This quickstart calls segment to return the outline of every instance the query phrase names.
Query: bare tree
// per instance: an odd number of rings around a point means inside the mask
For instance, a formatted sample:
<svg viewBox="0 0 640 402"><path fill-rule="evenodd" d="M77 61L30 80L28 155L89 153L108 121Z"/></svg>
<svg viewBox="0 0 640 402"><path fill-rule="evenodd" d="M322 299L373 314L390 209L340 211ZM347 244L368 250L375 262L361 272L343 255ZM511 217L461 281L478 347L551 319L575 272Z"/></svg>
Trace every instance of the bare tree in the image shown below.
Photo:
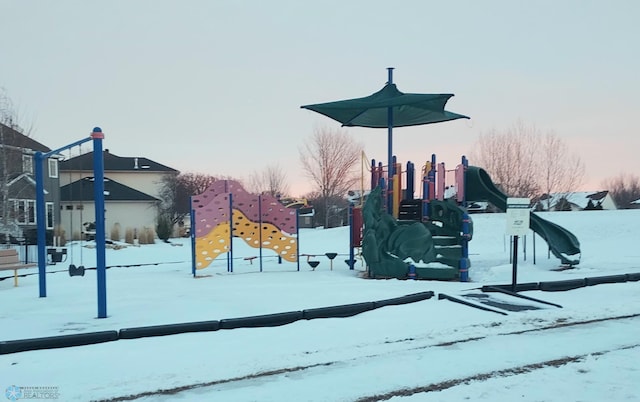
<svg viewBox="0 0 640 402"><path fill-rule="evenodd" d="M170 221L172 225L183 221L190 213L190 196L197 195L203 193L211 184L219 179L213 176L197 173L184 173L173 176L166 176L161 184L160 195L161 200L159 216Z"/></svg>
<svg viewBox="0 0 640 402"><path fill-rule="evenodd" d="M547 132L541 139L541 157L539 161L539 167L541 188L546 194L559 193L564 193L565 198L569 193L573 192L583 183L585 168L579 156L568 152L568 145L553 132ZM547 209L550 209L550 201L551 197L547 197Z"/></svg>
<svg viewBox="0 0 640 402"><path fill-rule="evenodd" d="M316 129L310 140L300 148L300 160L307 177L313 182L316 191L321 195L325 212L325 227L328 227L330 207L330 200L337 197L343 197L357 182L358 178L354 168L361 161L362 145L354 141L345 131L324 129Z"/></svg>
<svg viewBox="0 0 640 402"><path fill-rule="evenodd" d="M601 185L610 192L618 208L623 209L633 208L631 202L640 199L640 177L630 174L623 173L617 176L607 179Z"/></svg>
<svg viewBox="0 0 640 402"><path fill-rule="evenodd" d="M493 179L507 195L533 198L543 192L549 194L553 192L571 193L582 183L584 175L584 167L578 155L570 153L566 144L552 132L543 133L533 125L519 121L504 131L493 130L482 134L474 144L470 156L472 163L484 168L491 174Z"/></svg>
<svg viewBox="0 0 640 402"><path fill-rule="evenodd" d="M267 166L265 169L254 172L249 178L250 182L251 191L257 193L266 193L272 196L276 197L280 196L284 197L288 196L289 187L286 181L287 177L286 173L279 164L273 164Z"/></svg>

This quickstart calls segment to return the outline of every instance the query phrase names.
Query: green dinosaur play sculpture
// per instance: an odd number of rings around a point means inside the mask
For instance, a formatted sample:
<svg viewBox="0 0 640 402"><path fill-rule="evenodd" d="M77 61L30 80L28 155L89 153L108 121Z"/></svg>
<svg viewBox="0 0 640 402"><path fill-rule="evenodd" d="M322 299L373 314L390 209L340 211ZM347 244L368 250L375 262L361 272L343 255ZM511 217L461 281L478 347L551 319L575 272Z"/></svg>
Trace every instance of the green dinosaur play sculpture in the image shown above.
<svg viewBox="0 0 640 402"><path fill-rule="evenodd" d="M463 215L465 211L452 201L430 200L431 216L424 223L420 221L399 221L384 211L382 191L379 186L371 192L363 208L364 230L362 244L362 254L369 268L369 277L405 279L408 275L412 264L418 279L453 279L459 276L458 268L462 256L461 252ZM470 222L470 227L469 240L473 229ZM441 263L428 266L432 262Z"/></svg>
<svg viewBox="0 0 640 402"><path fill-rule="evenodd" d="M362 253L368 265L376 268L369 272L375 272L375 276L386 277L398 277L398 272L408 272L410 262L421 262L426 263L434 261L436 256L431 233L422 223L418 222L407 224L401 224L382 209L382 195L380 186L371 192L363 208L364 229L362 247Z"/></svg>

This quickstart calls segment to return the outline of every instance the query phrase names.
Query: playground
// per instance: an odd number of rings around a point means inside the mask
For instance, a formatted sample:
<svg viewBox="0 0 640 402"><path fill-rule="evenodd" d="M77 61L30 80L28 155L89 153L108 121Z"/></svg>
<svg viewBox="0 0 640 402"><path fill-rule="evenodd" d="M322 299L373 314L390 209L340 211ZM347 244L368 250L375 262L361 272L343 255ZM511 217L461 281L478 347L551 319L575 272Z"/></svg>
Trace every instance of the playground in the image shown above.
<svg viewBox="0 0 640 402"><path fill-rule="evenodd" d="M640 379L634 363L638 359L637 330L638 281L588 286L565 292L526 291L522 293L558 304L564 308L521 301L538 309L500 314L474 309L434 297L413 303L385 306L347 318L301 320L275 328L246 328L114 341L92 345L0 355L0 373L10 382L3 386L56 386L64 401L99 400L185 386L183 391L171 396L149 395L154 400L217 398L247 400L259 388L264 400L286 400L291 391L307 400L350 400L393 391L395 382L411 388L487 374L485 381L472 381L437 392L420 393L421 400L455 400L482 395L479 400L517 399L522 401L553 400L552 396L570 393L583 401L622 400ZM481 294L479 287L510 282L509 239L504 233L504 214L474 214L471 282L404 280L363 280L364 269L359 261L352 272L344 262L336 261L332 271L326 258L314 269L303 263L298 272L295 264L265 258L263 272L239 256L255 254L256 249L239 241L233 273L227 272L225 258L216 259L197 279L192 278L189 239L171 239L171 243L106 249L108 318L96 320L96 250L84 249L85 277L69 277L65 266L47 266L48 298L38 298L37 268L21 271L20 286L13 287L13 277L0 281L0 304L11 307L1 309L2 340L78 334L175 323L202 322L384 300L428 291L469 299L463 295ZM534 265L531 237L527 236L526 259L519 253L521 282L562 281L640 272L640 252L635 243L640 211L542 212L541 217L565 227L579 237L584 251L580 264L569 270L557 271L559 260L540 246ZM347 253L349 232L347 227L327 230L300 230L300 254ZM492 372L528 366L517 374L491 376ZM530 381L545 381L545 390L523 389ZM541 363L569 358L559 368ZM442 359L456 360L456 367L442 365ZM592 324L568 325L574 322L601 320ZM527 344L527 351L516 352L519 344ZM409 371L388 368L413 367ZM510 297L490 295L504 301ZM472 343L463 340L483 338Z"/></svg>
<svg viewBox="0 0 640 402"><path fill-rule="evenodd" d="M300 229L296 210L285 208L275 197L250 193L234 180L219 180L191 199L191 237L147 245L105 244L103 218L97 212L94 236L66 244L70 257L86 247L96 250L79 267L46 265L43 224L38 226L38 268L23 267L19 276L0 278L0 304L12 307L1 316L4 340L0 340L0 363L14 383L6 388L7 398L16 400L37 391L66 400L133 400L150 397L157 401L179 393L188 400L202 400L203 395L239 400L254 400L259 385L260 400L288 400L291 395L308 400L374 400L447 390L477 395L478 390L465 390L474 380L483 380L479 392L493 400L504 395L504 376L516 377L515 394L521 394L519 376L530 376L549 384L547 368L565 367L588 375L587 382L601 381L605 372L624 373L622 393L639 379L632 362L640 358L637 341L638 251L633 242L639 211L589 211L533 215L526 200L516 202L500 191L483 168L470 166L465 157L450 171L432 155L419 174L421 197L415 197L416 167L408 161L404 171L391 152L392 107L383 106L389 121L389 166L371 161L371 191L364 205L350 207L350 226L328 230ZM387 96L407 98L392 85L391 70L386 88L370 97L323 105L358 105ZM471 218L466 208L469 202L487 201L508 214L486 214ZM412 116L419 116L427 103L444 104L451 95L407 95L411 99L422 99ZM582 392L580 399L612 397L609 377L597 391ZM96 127L90 136L59 150L93 140L95 151L102 155L102 131ZM417 124L441 122L466 117L445 111ZM381 127L378 111L357 123L366 127ZM95 186L95 210L104 212L104 190ZM571 382L555 382L553 394L565 394ZM504 345L527 344L527 353L515 353ZM103 180L100 160L93 166L97 184ZM527 391L530 400L548 399L548 394ZM453 359L463 370L438 364ZM38 200L39 222L43 222L43 199ZM36 154L37 174L46 154ZM97 292L98 320L92 314ZM543 239L547 247L536 247L536 237ZM422 359L422 350L431 350L430 359ZM38 194L42 194L42 178L37 176ZM43 386L27 386L35 377ZM417 123L412 117L398 126ZM595 362L584 362L588 356L598 356ZM481 368L473 363L479 358L485 363ZM618 257L612 262L610 256L614 249ZM399 363L405 370L389 369ZM583 260L583 249L592 254Z"/></svg>

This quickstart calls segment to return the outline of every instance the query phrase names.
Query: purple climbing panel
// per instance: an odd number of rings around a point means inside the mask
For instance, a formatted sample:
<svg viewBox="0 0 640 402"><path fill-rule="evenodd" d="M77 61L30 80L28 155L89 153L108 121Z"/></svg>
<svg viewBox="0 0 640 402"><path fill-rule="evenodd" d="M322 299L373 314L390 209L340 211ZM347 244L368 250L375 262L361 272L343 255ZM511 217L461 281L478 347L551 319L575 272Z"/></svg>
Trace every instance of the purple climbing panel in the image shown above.
<svg viewBox="0 0 640 402"><path fill-rule="evenodd" d="M220 180L215 182L209 187L202 194L192 197L192 201L196 220L196 236L200 237L206 235L218 225L229 221L229 193L233 194L233 203L232 208L240 211L250 220L255 223L260 222L272 224L282 231L291 234L296 234L296 210L285 208L275 197L268 195L261 196L262 219L260 219L260 208L259 196L247 192L238 181L230 180Z"/></svg>

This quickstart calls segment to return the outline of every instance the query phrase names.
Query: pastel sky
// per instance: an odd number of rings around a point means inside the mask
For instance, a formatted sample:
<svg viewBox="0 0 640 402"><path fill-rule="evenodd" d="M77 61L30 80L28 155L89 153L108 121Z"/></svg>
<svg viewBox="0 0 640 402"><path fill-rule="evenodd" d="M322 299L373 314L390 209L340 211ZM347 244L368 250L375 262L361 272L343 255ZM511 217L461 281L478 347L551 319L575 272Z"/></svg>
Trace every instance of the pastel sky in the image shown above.
<svg viewBox="0 0 640 402"><path fill-rule="evenodd" d="M33 126L32 137L54 149L87 136L95 125L105 132L105 148L120 156L143 156L185 172L196 172L247 179L251 174L276 163L286 171L292 193L298 195L312 189L299 163L299 149L318 128L340 129L340 124L313 112L300 109L301 105L365 96L380 89L387 80L386 67L395 67L394 81L403 92L455 94L446 109L467 115L472 119L394 130L394 152L400 160L422 164L434 153L452 168L482 132L510 127L519 119L556 134L580 155L587 168L586 190L599 190L602 180L626 172L640 175L640 137L637 122L640 88L640 2L632 0L592 1L535 1L325 0L321 1L133 0L94 1L90 0L0 0L0 84L16 105L23 125ZM351 128L345 130L363 144L368 158L386 159L386 130Z"/></svg>

